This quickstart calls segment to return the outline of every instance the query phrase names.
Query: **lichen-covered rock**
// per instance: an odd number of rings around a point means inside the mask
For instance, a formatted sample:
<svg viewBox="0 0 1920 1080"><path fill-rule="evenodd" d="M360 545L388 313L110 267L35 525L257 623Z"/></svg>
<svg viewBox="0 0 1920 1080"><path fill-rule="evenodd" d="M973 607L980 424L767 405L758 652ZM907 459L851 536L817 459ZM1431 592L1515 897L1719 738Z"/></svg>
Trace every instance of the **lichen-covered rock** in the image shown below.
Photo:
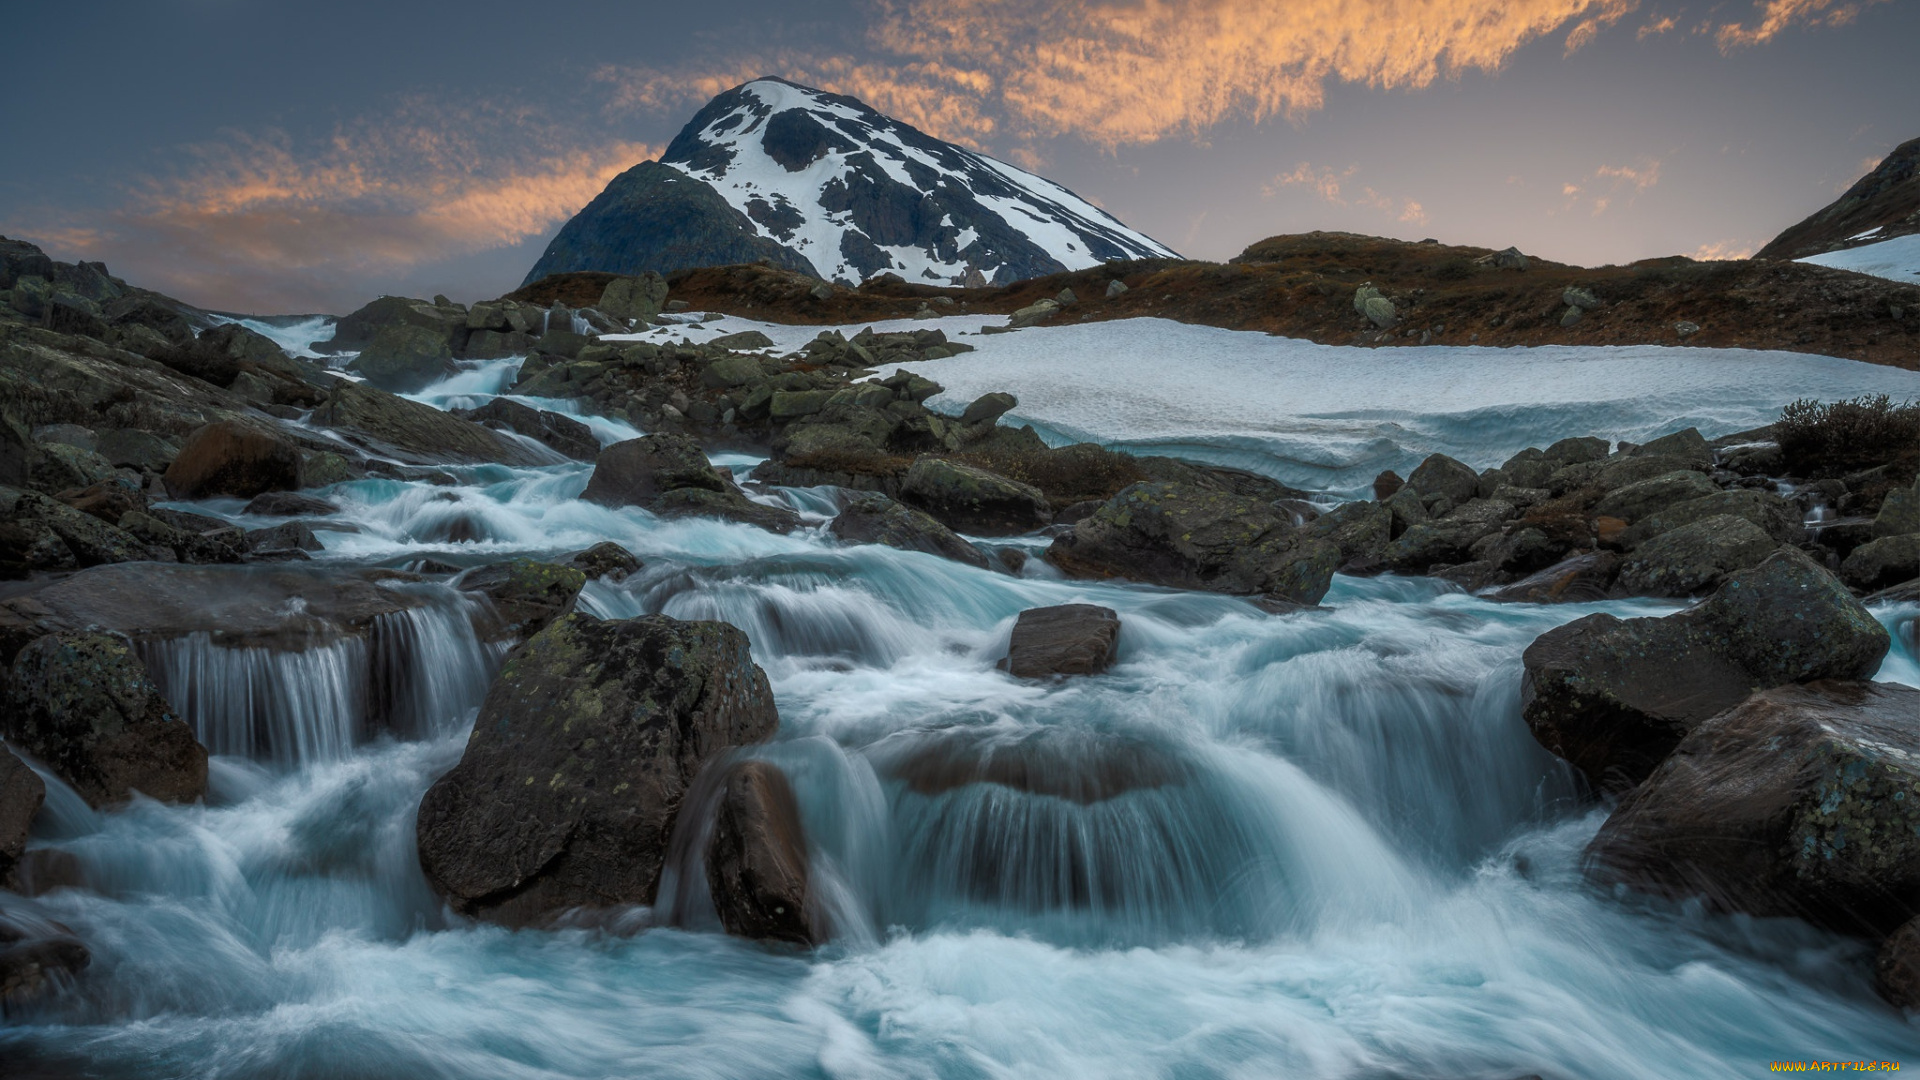
<svg viewBox="0 0 1920 1080"><path fill-rule="evenodd" d="M1721 490L1705 475L1691 470L1676 470L1627 484L1611 491L1593 507L1595 515L1621 518L1630 524L1692 500L1716 494Z"/></svg>
<svg viewBox="0 0 1920 1080"><path fill-rule="evenodd" d="M1117 657L1120 618L1111 608L1085 604L1068 604L1022 611L1010 635L1008 654L1002 664L1015 678L1046 678L1051 676L1100 674L1110 668Z"/></svg>
<svg viewBox="0 0 1920 1080"><path fill-rule="evenodd" d="M1876 591L1894 586L1920 577L1920 534L1904 534L1882 537L1861 545L1848 554L1840 569L1841 577L1850 585L1863 591Z"/></svg>
<svg viewBox="0 0 1920 1080"><path fill-rule="evenodd" d="M456 579L455 585L462 590L487 597L499 624L498 629L503 637L529 638L568 610L588 577L581 569L523 558L517 558L470 570Z"/></svg>
<svg viewBox="0 0 1920 1080"><path fill-rule="evenodd" d="M1389 565L1402 570L1420 572L1435 564L1466 562L1476 542L1501 531L1504 523L1515 515L1516 509L1512 504L1493 500L1472 499L1438 518L1413 523L1384 549L1383 556Z"/></svg>
<svg viewBox="0 0 1920 1080"><path fill-rule="evenodd" d="M380 326L350 366L374 386L393 393L415 393L455 372L447 329L399 323Z"/></svg>
<svg viewBox="0 0 1920 1080"><path fill-rule="evenodd" d="M68 631L44 635L21 650L12 663L9 709L0 730L12 742L39 759L97 808L125 803L136 790L160 801L191 802L206 794L207 755L186 723L174 714L124 636L100 631Z"/></svg>
<svg viewBox="0 0 1920 1080"><path fill-rule="evenodd" d="M784 941L802 945L816 944L806 837L797 800L785 774L770 762L744 761L728 770L705 855L708 890L726 932L751 939Z"/></svg>
<svg viewBox="0 0 1920 1080"><path fill-rule="evenodd" d="M1338 548L1343 564L1380 557L1391 539L1393 519L1391 510L1379 502L1352 501L1338 506L1303 526L1304 535L1329 542Z"/></svg>
<svg viewBox="0 0 1920 1080"><path fill-rule="evenodd" d="M1296 528L1289 517L1259 499L1168 483L1132 484L1052 543L1047 559L1071 575L1083 577L1119 577L1182 588L1196 588L1240 595L1267 595L1302 604L1316 604L1324 595L1341 560L1339 547Z"/></svg>
<svg viewBox="0 0 1920 1080"><path fill-rule="evenodd" d="M616 319L648 321L659 313L668 293L668 285L658 273L648 272L640 275L616 277L606 285L596 306L599 310Z"/></svg>
<svg viewBox="0 0 1920 1080"><path fill-rule="evenodd" d="M1775 552L1758 566L1729 576L1714 594L1691 609L1667 617L1624 620L1598 613L1542 634L1523 654L1522 711L1539 743L1580 769L1596 787L1620 791L1644 779L1690 730L1758 690L1821 679L1861 679L1873 675L1891 642L1886 631L1838 580L1795 550Z"/></svg>
<svg viewBox="0 0 1920 1080"><path fill-rule="evenodd" d="M220 421L200 427L189 436L162 477L170 495L180 499L199 499L222 495L247 498L269 491L294 490L301 487L301 458L298 448L290 441L233 421Z"/></svg>
<svg viewBox="0 0 1920 1080"><path fill-rule="evenodd" d="M1741 517L1720 514L1665 532L1640 545L1623 563L1616 587L1623 596L1682 597L1697 595L1716 589L1726 575L1758 565L1780 545L1761 528Z"/></svg>
<svg viewBox="0 0 1920 1080"><path fill-rule="evenodd" d="M572 908L651 903L654 897L677 810L700 768L726 748L763 741L779 723L766 677L752 662L745 633L722 622L684 622L663 616L605 622L576 612L557 620L515 652L490 688L461 761L427 791L418 814L418 852L428 880L456 909L480 919L514 925L537 923Z"/></svg>
<svg viewBox="0 0 1920 1080"><path fill-rule="evenodd" d="M1051 523L1053 509L1045 496L1036 488L982 469L938 458L922 457L913 462L901 484L901 500L922 509L955 530L976 535L1011 535L1028 532Z"/></svg>
<svg viewBox="0 0 1920 1080"><path fill-rule="evenodd" d="M1622 537L1625 547L1633 548L1667 532L1716 516L1729 515L1742 518L1761 528L1779 544L1799 544L1806 537L1801 513L1796 506L1776 494L1748 489L1735 489L1689 499L1647 516L1633 524Z"/></svg>
<svg viewBox="0 0 1920 1080"><path fill-rule="evenodd" d="M1701 466L1711 465L1713 458L1712 450L1697 428L1689 428L1658 437L1633 449L1633 455L1677 458Z"/></svg>
<svg viewBox="0 0 1920 1080"><path fill-rule="evenodd" d="M1920 912L1920 691L1895 684L1820 682L1769 689L1695 727L1645 783L1625 798L1589 845L1590 871L1601 881L1672 896L1700 895L1720 909L1805 918L1844 930L1886 932Z"/></svg>
<svg viewBox="0 0 1920 1080"><path fill-rule="evenodd" d="M137 536L41 494L0 487L0 524L12 526L0 539L0 557L29 569L55 570L135 561L153 557L156 553Z"/></svg>
<svg viewBox="0 0 1920 1080"><path fill-rule="evenodd" d="M902 504L882 494L871 493L853 497L829 527L829 532L844 542L859 544L880 544L904 550L924 552L985 569L988 565L988 557L975 546L923 511Z"/></svg>
<svg viewBox="0 0 1920 1080"><path fill-rule="evenodd" d="M601 451L582 499L611 506L638 506L664 517L717 517L746 523L778 532L790 532L800 521L792 511L753 502L742 493L729 475L711 465L704 452L690 437L664 432L618 443Z"/></svg>

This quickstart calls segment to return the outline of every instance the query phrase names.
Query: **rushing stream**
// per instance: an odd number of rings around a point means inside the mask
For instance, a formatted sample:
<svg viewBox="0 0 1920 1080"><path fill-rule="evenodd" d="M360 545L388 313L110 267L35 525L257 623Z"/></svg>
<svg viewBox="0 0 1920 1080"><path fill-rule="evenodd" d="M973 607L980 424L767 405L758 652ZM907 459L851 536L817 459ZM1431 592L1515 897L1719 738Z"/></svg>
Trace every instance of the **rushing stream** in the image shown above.
<svg viewBox="0 0 1920 1080"><path fill-rule="evenodd" d="M1426 579L1337 579L1323 610L1276 617L1230 597L1061 579L1035 558L1019 578L883 547L841 547L823 535L829 492L773 491L815 525L787 537L713 520L674 521L579 502L591 466L453 468L457 487L367 479L330 490L360 533L328 532L322 560L403 568L427 557L465 566L525 553L559 557L611 538L647 563L625 582L590 582L579 603L595 615L723 619L745 629L779 699L779 736L750 752L780 763L800 796L829 944L810 953L722 936L688 866L672 867L660 906L580 929L510 932L453 918L427 888L414 856L414 811L427 785L455 762L501 651L475 638L462 595L436 584L369 637L293 650L232 649L202 635L146 645L145 661L213 754L208 803L97 814L53 777L34 843L70 854L91 888L57 890L21 906L75 928L94 952L75 990L0 1027L0 1073L12 1077L991 1077L1626 1078L1758 1076L1772 1059L1920 1059L1920 1032L1872 993L1864 945L1790 921L1732 917L1602 893L1581 881L1579 854L1605 815L1529 734L1518 709L1519 654L1542 631L1595 610L1659 615L1673 604L1495 605ZM1103 604L1121 613L1120 663L1108 675L1053 684L1016 682L994 668L1018 611L1067 601ZM510 361L480 364L419 396L444 407L480 403L511 379ZM1920 684L1908 637L1899 634L1880 677ZM594 422L603 443L636 434L618 422ZM237 501L194 505L244 521Z"/></svg>

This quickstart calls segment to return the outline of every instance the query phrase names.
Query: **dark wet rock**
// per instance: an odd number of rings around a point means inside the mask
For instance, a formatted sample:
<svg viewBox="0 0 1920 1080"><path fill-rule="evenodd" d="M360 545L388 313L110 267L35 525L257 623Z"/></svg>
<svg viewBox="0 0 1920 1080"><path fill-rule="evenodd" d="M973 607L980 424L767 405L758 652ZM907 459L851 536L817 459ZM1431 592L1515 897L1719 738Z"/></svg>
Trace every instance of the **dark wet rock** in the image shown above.
<svg viewBox="0 0 1920 1080"><path fill-rule="evenodd" d="M301 487L301 453L290 440L232 421L219 421L197 429L187 439L163 476L169 494L178 499L199 499L222 495L249 498L269 491L294 490Z"/></svg>
<svg viewBox="0 0 1920 1080"><path fill-rule="evenodd" d="M280 491L266 493L255 497L244 507L243 512L250 515L293 517L322 517L340 512L340 507L331 501L320 497L291 491ZM223 525L216 519L207 519Z"/></svg>
<svg viewBox="0 0 1920 1080"><path fill-rule="evenodd" d="M657 499L650 508L656 515L667 518L709 517L738 522L778 533L788 533L801 524L798 515L787 509L753 501L737 489L717 493L703 488L682 488L666 492Z"/></svg>
<svg viewBox="0 0 1920 1080"><path fill-rule="evenodd" d="M146 509L146 502L141 492L116 479L100 482L81 489L62 491L55 498L71 508L108 523L116 523L127 512Z"/></svg>
<svg viewBox="0 0 1920 1080"><path fill-rule="evenodd" d="M68 982L90 965L91 957L88 948L64 925L14 909L0 909L0 1006L11 1007L35 1001Z"/></svg>
<svg viewBox="0 0 1920 1080"><path fill-rule="evenodd" d="M1801 513L1797 507L1779 496L1763 491L1741 489L1722 491L1687 500L1642 518L1628 529L1622 538L1625 545L1632 548L1666 532L1716 516L1729 515L1742 518L1761 528L1778 543L1793 545L1806 539Z"/></svg>
<svg viewBox="0 0 1920 1080"><path fill-rule="evenodd" d="M717 337L706 344L714 348L735 351L758 350L772 348L775 343L766 335L756 329Z"/></svg>
<svg viewBox="0 0 1920 1080"><path fill-rule="evenodd" d="M513 925L536 923L571 909L650 903L654 897L677 810L699 770L725 749L765 740L779 724L768 682L749 655L747 636L724 622L683 622L662 616L604 622L576 612L557 620L515 652L488 692L462 760L426 792L418 817L418 848L425 875L456 909L481 919Z"/></svg>
<svg viewBox="0 0 1920 1080"><path fill-rule="evenodd" d="M1882 997L1899 1008L1911 1010L1920 1009L1920 915L1900 926L1881 943L1875 959L1875 984Z"/></svg>
<svg viewBox="0 0 1920 1080"><path fill-rule="evenodd" d="M132 510L118 519L117 528L132 537L157 557L162 552L169 552L175 561L196 564L232 563L241 561L250 548L247 537L238 528L223 527L210 531L192 531L180 528L153 513ZM164 510L157 512L170 517L199 517Z"/></svg>
<svg viewBox="0 0 1920 1080"><path fill-rule="evenodd" d="M1574 555L1487 594L1489 599L1502 602L1531 603L1588 603L1607 599L1614 579L1618 573L1621 557L1610 552L1590 551Z"/></svg>
<svg viewBox="0 0 1920 1080"><path fill-rule="evenodd" d="M530 637L569 610L588 577L582 569L523 558L517 558L468 571L454 582L457 588L487 597L499 622L502 636L520 638Z"/></svg>
<svg viewBox="0 0 1920 1080"><path fill-rule="evenodd" d="M288 566L188 566L155 562L95 567L45 585L27 595L0 601L0 609L20 610L45 630L82 630L96 627L121 633L140 641L168 639L205 631L220 642L297 651L346 633L365 634L379 618L422 605L419 595L385 585L404 576L381 570Z"/></svg>
<svg viewBox="0 0 1920 1080"><path fill-rule="evenodd" d="M18 560L30 569L62 569L136 561L154 554L136 537L117 527L41 494L0 487L0 523L14 526L3 539L9 560Z"/></svg>
<svg viewBox="0 0 1920 1080"><path fill-rule="evenodd" d="M1556 496L1581 493L1592 499L1630 485L1676 472L1700 471L1683 459L1658 456L1623 455L1572 464L1556 470L1549 478L1546 486ZM1660 506L1648 506L1647 513L1657 510ZM1679 493L1673 493L1674 501L1678 501ZM1700 494L1711 493L1703 489Z"/></svg>
<svg viewBox="0 0 1920 1080"><path fill-rule="evenodd" d="M1476 496L1480 477L1468 466L1443 454L1436 453L1426 457L1405 482L1423 496L1441 495L1447 498L1451 506L1460 506Z"/></svg>
<svg viewBox="0 0 1920 1080"><path fill-rule="evenodd" d="M1396 539L1386 546L1382 554L1388 565L1401 570L1421 572L1436 564L1457 563L1471 560L1473 547L1483 539L1501 532L1506 522L1515 516L1516 508L1511 504L1493 500L1473 499L1437 518L1413 523Z"/></svg>
<svg viewBox="0 0 1920 1080"><path fill-rule="evenodd" d="M18 488L29 488L32 484L34 468L42 458L41 450L34 442L27 428L8 414L0 412L0 485Z"/></svg>
<svg viewBox="0 0 1920 1080"><path fill-rule="evenodd" d="M154 359L177 372L219 387L230 387L246 366L263 364L278 365L286 361L285 353L270 339L238 324L226 324L208 329L191 341L156 353Z"/></svg>
<svg viewBox="0 0 1920 1080"><path fill-rule="evenodd" d="M312 552L324 550L325 546L306 522L293 521L267 528L250 530L245 533L245 541L249 551L259 553L293 550Z"/></svg>
<svg viewBox="0 0 1920 1080"><path fill-rule="evenodd" d="M1018 401L1014 395L1004 392L992 392L981 396L969 404L960 417L960 422L964 425L990 424L996 422L1001 416L1017 407Z"/></svg>
<svg viewBox="0 0 1920 1080"><path fill-rule="evenodd" d="M415 393L455 372L447 328L400 324L389 324L378 328L349 367L372 385L393 393Z"/></svg>
<svg viewBox="0 0 1920 1080"><path fill-rule="evenodd" d="M0 887L4 887L14 867L25 851L31 824L44 801L46 785L37 774L4 746L0 746Z"/></svg>
<svg viewBox="0 0 1920 1080"><path fill-rule="evenodd" d="M940 458L922 457L913 462L901 484L900 500L919 508L955 530L976 535L1015 535L1043 527L1052 521L1052 507L1038 488L981 469Z"/></svg>
<svg viewBox="0 0 1920 1080"><path fill-rule="evenodd" d="M568 565L583 572L589 580L605 577L617 582L640 570L643 565L640 559L620 545L611 541L604 541L573 555L568 561Z"/></svg>
<svg viewBox="0 0 1920 1080"><path fill-rule="evenodd" d="M500 430L510 431L536 440L569 458L584 461L594 461L602 448L589 427L576 419L554 412L535 409L514 400L496 397L479 408L452 410L453 415Z"/></svg>
<svg viewBox="0 0 1920 1080"><path fill-rule="evenodd" d="M976 547L925 512L902 504L882 494L870 493L853 497L828 528L830 533L844 542L858 544L881 544L903 550L924 552L981 568L987 568L988 557Z"/></svg>
<svg viewBox="0 0 1920 1080"><path fill-rule="evenodd" d="M1012 631L1007 656L1001 664L1015 678L1046 678L1051 676L1100 674L1116 661L1120 622L1118 614L1110 608L1084 604L1070 604L1022 611Z"/></svg>
<svg viewBox="0 0 1920 1080"><path fill-rule="evenodd" d="M1270 504L1247 497L1165 483L1133 484L1051 544L1046 558L1071 575L1082 577L1119 577L1182 588L1195 588L1242 595L1270 595L1305 604L1317 603L1324 595L1341 560L1339 547L1301 531Z"/></svg>
<svg viewBox="0 0 1920 1080"><path fill-rule="evenodd" d="M1524 653L1523 712L1539 743L1580 769L1595 786L1619 791L1643 780L1690 730L1758 690L1821 679L1870 678L1890 644L1887 632L1841 583L1798 551L1778 551L1757 567L1731 575L1713 595L1689 610L1665 617L1622 620L1607 614L1594 614L1541 635Z"/></svg>
<svg viewBox="0 0 1920 1080"><path fill-rule="evenodd" d="M363 350L376 340L382 329L405 326L433 331L443 342L451 344L459 332L465 330L468 313L452 305L438 305L422 299L391 296L382 296L336 322L333 338L315 345L316 351L331 352Z"/></svg>
<svg viewBox="0 0 1920 1080"><path fill-rule="evenodd" d="M1920 577L1920 533L1885 537L1860 545L1847 556L1840 568L1841 577L1850 585L1863 591L1875 591L1889 588Z"/></svg>
<svg viewBox="0 0 1920 1080"><path fill-rule="evenodd" d="M1343 565L1358 560L1380 558L1391 538L1392 512L1385 506L1377 502L1353 501L1341 505L1319 516L1304 526L1304 535L1332 543L1339 549Z"/></svg>
<svg viewBox="0 0 1920 1080"><path fill-rule="evenodd" d="M723 927L733 936L811 945L816 941L811 915L810 878L806 839L797 799L783 771L766 761L745 761L728 770L705 857L708 890Z"/></svg>
<svg viewBox="0 0 1920 1080"><path fill-rule="evenodd" d="M1717 909L1799 917L1843 930L1888 932L1920 911L1920 734L1920 690L1894 684L1817 682L1765 690L1695 727L1648 780L1623 800L1588 848L1589 869L1597 879L1663 895L1704 897Z"/></svg>
<svg viewBox="0 0 1920 1080"><path fill-rule="evenodd" d="M1632 453L1636 456L1673 457L1701 466L1712 465L1713 452L1706 440L1696 428L1687 428L1652 440L1634 449Z"/></svg>
<svg viewBox="0 0 1920 1080"><path fill-rule="evenodd" d="M1385 470L1378 474L1373 481L1372 490L1376 501L1383 503L1404 487L1407 482L1392 470Z"/></svg>
<svg viewBox="0 0 1920 1080"><path fill-rule="evenodd" d="M1594 506L1593 511L1596 515L1620 518L1630 524L1693 500L1717 494L1721 491L1709 478L1699 472L1683 470L1663 473L1657 476L1624 485L1611 491Z"/></svg>
<svg viewBox="0 0 1920 1080"><path fill-rule="evenodd" d="M1160 746L1128 737L1106 735L1090 738L1061 728L1012 739L986 738L964 731L952 731L925 739L880 748L875 767L901 780L917 796L935 797L971 784L991 784L1027 795L1056 798L1083 805L1107 801L1133 792L1185 784L1192 774L1189 765Z"/></svg>
<svg viewBox="0 0 1920 1080"><path fill-rule="evenodd" d="M678 434L655 434L614 444L599 452L593 473L581 498L604 505L650 507L668 491L693 488L719 493L730 490L732 480L712 465L695 440Z"/></svg>
<svg viewBox="0 0 1920 1080"><path fill-rule="evenodd" d="M314 411L312 422L335 429L363 447L407 464L473 464L538 465L552 460L544 454L489 429L433 407L368 386L341 380L332 386L326 403Z"/></svg>
<svg viewBox="0 0 1920 1080"><path fill-rule="evenodd" d="M1913 488L1897 488L1887 493L1874 519L1871 530L1872 535L1877 538L1920 533L1920 491Z"/></svg>
<svg viewBox="0 0 1920 1080"><path fill-rule="evenodd" d="M1640 545L1624 560L1615 588L1622 595L1661 597L1688 597L1712 591L1730 574L1758 565L1780 545L1758 526L1741 517L1720 514L1663 533Z"/></svg>
<svg viewBox="0 0 1920 1080"><path fill-rule="evenodd" d="M45 635L21 650L11 666L10 706L3 730L8 740L40 759L96 808L124 803L136 791L166 802L191 802L205 795L207 777L206 754L187 725L173 713L124 636L105 632L70 631Z"/></svg>
<svg viewBox="0 0 1920 1080"><path fill-rule="evenodd" d="M619 276L607 283L596 306L612 318L641 321L649 320L659 314L668 294L668 286L660 274L649 272L636 276Z"/></svg>

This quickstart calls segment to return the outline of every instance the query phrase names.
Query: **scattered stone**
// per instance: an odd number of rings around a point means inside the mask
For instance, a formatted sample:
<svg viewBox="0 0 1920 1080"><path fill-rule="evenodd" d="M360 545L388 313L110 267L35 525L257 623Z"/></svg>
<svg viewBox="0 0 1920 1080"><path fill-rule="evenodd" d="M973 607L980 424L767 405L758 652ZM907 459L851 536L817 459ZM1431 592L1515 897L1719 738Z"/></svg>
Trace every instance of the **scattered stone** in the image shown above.
<svg viewBox="0 0 1920 1080"><path fill-rule="evenodd" d="M961 423L968 426L981 425L990 425L998 421L1000 417L1017 407L1018 401L1014 395L1004 392L991 392L976 399L967 406L960 418Z"/></svg>
<svg viewBox="0 0 1920 1080"><path fill-rule="evenodd" d="M1768 689L1695 727L1641 786L1626 796L1588 847L1589 869L1599 880L1668 896L1703 896L1713 907L1765 916L1796 916L1849 932L1888 932L1920 911L1920 753L1920 691L1900 685L1863 682L1816 682Z"/></svg>
<svg viewBox="0 0 1920 1080"><path fill-rule="evenodd" d="M1718 494L1721 490L1705 474L1689 470L1675 470L1620 486L1601 498L1593 507L1594 515L1618 518L1630 524L1692 500Z"/></svg>
<svg viewBox="0 0 1920 1080"><path fill-rule="evenodd" d="M643 321L651 319L660 312L668 291L665 281L656 273L649 272L641 275L618 277L607 283L596 305L599 310L614 319Z"/></svg>
<svg viewBox="0 0 1920 1080"><path fill-rule="evenodd" d="M1116 660L1120 622L1117 612L1105 607L1083 604L1069 604L1023 611L1016 621L1002 666L1015 678L1046 678L1054 676L1099 674L1109 669Z"/></svg>
<svg viewBox="0 0 1920 1080"><path fill-rule="evenodd" d="M1033 304L1016 310L1010 318L1008 327L1017 329L1036 325L1053 317L1060 309L1060 304L1054 299L1043 299Z"/></svg>
<svg viewBox="0 0 1920 1080"><path fill-rule="evenodd" d="M604 541L573 555L568 561L568 565L583 572L589 580L605 578L618 582L641 569L643 565L640 559L620 545L611 541Z"/></svg>
<svg viewBox="0 0 1920 1080"><path fill-rule="evenodd" d="M1128 286L1122 281L1117 278L1109 281L1105 291L1105 298L1109 300L1116 299L1128 290Z"/></svg>
<svg viewBox="0 0 1920 1080"><path fill-rule="evenodd" d="M1078 302L1077 296L1071 288L1064 288L1054 298L1057 304L1063 307L1068 306L1072 306Z"/></svg>
<svg viewBox="0 0 1920 1080"><path fill-rule="evenodd" d="M1559 320L1559 325L1564 328L1569 328L1575 325L1582 319L1583 309L1577 306L1568 306Z"/></svg>
<svg viewBox="0 0 1920 1080"><path fill-rule="evenodd" d="M1510 269L1524 271L1530 267L1530 260L1514 247L1508 248L1476 260L1480 264L1502 269Z"/></svg>
<svg viewBox="0 0 1920 1080"><path fill-rule="evenodd" d="M1700 325L1689 321L1675 322L1673 328L1676 334L1683 339L1701 331Z"/></svg>
<svg viewBox="0 0 1920 1080"><path fill-rule="evenodd" d="M192 802L205 795L207 778L206 753L187 724L175 716L123 635L98 631L65 631L44 635L22 649L12 663L9 707L1 731L11 741L44 763L96 808L124 804L135 791L165 802Z"/></svg>
<svg viewBox="0 0 1920 1080"><path fill-rule="evenodd" d="M854 497L829 526L829 532L843 542L880 544L904 550L923 552L984 569L988 567L988 558L980 549L955 533L926 512L901 504L883 494L868 493Z"/></svg>
<svg viewBox="0 0 1920 1080"><path fill-rule="evenodd" d="M775 344L772 339L759 330L749 330L716 338L707 343L710 347L738 352L773 348Z"/></svg>
<svg viewBox="0 0 1920 1080"><path fill-rule="evenodd" d="M781 941L810 946L820 937L813 929L806 839L798 802L784 773L771 763L751 759L728 769L706 853L707 884L723 928L730 934L751 939Z"/></svg>
<svg viewBox="0 0 1920 1080"><path fill-rule="evenodd" d="M575 612L558 619L513 653L488 693L461 761L427 791L417 816L418 851L427 879L457 910L476 918L509 925L539 924L570 909L653 903L676 812L699 770L723 750L766 740L779 724L766 675L752 661L745 633L722 622L684 622L663 616L604 621Z"/></svg>
<svg viewBox="0 0 1920 1080"><path fill-rule="evenodd" d="M1371 485L1376 501L1385 502L1405 486L1406 481L1392 470L1385 470L1378 474Z"/></svg>
<svg viewBox="0 0 1920 1080"><path fill-rule="evenodd" d="M1542 634L1523 654L1522 711L1540 744L1580 769L1597 788L1621 791L1644 779L1689 730L1761 689L1814 680L1870 678L1890 644L1887 632L1839 581L1797 551L1783 549L1754 568L1730 575L1714 594L1691 609L1666 617L1623 620L1601 612Z"/></svg>
<svg viewBox="0 0 1920 1080"><path fill-rule="evenodd" d="M1563 290L1562 301L1571 308L1586 310L1594 310L1602 306L1601 301L1590 290L1580 287L1570 286Z"/></svg>
<svg viewBox="0 0 1920 1080"><path fill-rule="evenodd" d="M1441 495L1446 497L1451 507L1462 506L1476 496L1479 485L1479 476L1468 466L1446 455L1437 453L1426 457L1405 482L1423 497Z"/></svg>

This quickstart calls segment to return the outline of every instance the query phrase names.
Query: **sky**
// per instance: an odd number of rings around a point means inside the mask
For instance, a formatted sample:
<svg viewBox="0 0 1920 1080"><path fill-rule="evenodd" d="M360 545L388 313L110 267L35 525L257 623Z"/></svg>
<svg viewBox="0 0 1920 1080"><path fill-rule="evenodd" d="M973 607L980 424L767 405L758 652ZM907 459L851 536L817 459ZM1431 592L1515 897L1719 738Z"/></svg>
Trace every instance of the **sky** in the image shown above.
<svg viewBox="0 0 1920 1080"><path fill-rule="evenodd" d="M208 308L259 313L346 312L383 293L482 300L515 288L554 232L621 170L654 157L711 95L767 74L857 97L926 131L1042 173L1190 257L1223 261L1264 236L1323 228L1503 248L1590 266L1657 256L1741 257L1835 197L1897 144L1920 135L1920 94L1913 82L1920 0L706 0L699 4L603 0L434 3L394 0L104 0L58 5L7 3L9 104L0 114L0 234L34 241L60 259L104 260L116 275Z"/></svg>

